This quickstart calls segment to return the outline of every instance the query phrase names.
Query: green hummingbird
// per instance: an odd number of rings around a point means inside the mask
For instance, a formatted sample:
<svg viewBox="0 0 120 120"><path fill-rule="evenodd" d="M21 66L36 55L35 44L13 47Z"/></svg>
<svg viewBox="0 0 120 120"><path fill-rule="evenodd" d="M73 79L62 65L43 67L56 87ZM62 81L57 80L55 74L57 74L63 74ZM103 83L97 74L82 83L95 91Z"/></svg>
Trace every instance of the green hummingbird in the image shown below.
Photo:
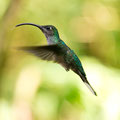
<svg viewBox="0 0 120 120"><path fill-rule="evenodd" d="M20 49L32 54L42 59L43 60L52 61L61 65L65 68L66 71L69 71L70 69L80 76L80 77L85 84L93 94L97 96L96 92L94 90L88 81L84 70L81 62L77 56L74 52L74 51L69 48L65 43L65 42L60 39L58 31L53 25L39 25L31 23L24 23L16 25L16 27L24 25L30 25L34 26L38 28L42 31L45 36L47 40L48 45L42 46L32 46L24 47L20 47Z"/></svg>

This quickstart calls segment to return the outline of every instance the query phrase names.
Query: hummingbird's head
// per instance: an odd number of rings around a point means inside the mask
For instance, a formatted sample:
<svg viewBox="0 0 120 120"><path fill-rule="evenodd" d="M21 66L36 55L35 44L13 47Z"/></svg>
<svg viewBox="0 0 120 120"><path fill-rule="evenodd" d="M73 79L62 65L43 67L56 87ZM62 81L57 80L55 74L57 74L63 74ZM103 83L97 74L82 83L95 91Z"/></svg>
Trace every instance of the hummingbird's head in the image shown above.
<svg viewBox="0 0 120 120"><path fill-rule="evenodd" d="M55 29L57 28L52 25L46 25L44 26L40 26L41 31L42 31L47 38L50 37L54 37L52 36L59 37L59 34L57 29Z"/></svg>
<svg viewBox="0 0 120 120"><path fill-rule="evenodd" d="M16 25L16 27L24 25L30 25L38 27L44 34L46 37L46 38L55 36L58 37L59 37L59 34L57 29L55 29L57 28L52 25L39 25L31 23L23 23L21 24Z"/></svg>

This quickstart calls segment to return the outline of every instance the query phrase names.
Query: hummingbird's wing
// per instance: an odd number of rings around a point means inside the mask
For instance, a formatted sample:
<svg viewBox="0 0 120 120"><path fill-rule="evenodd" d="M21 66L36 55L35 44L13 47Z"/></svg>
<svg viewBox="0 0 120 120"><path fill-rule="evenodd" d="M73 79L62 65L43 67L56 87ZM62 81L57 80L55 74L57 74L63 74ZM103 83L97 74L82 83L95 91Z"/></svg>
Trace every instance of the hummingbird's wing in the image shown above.
<svg viewBox="0 0 120 120"><path fill-rule="evenodd" d="M59 50L60 48L55 44L53 45L39 46L35 46L25 47L21 47L17 48L20 50L27 51L25 52L31 53L36 56L41 58L42 60L55 61L56 58L59 54Z"/></svg>

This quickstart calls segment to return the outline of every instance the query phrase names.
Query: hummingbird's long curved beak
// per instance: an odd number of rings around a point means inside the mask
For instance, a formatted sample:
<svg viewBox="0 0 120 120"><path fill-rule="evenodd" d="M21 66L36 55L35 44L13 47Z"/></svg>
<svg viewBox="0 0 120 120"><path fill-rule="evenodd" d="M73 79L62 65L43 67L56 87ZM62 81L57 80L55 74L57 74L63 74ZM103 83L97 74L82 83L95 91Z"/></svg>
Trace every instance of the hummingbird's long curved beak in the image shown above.
<svg viewBox="0 0 120 120"><path fill-rule="evenodd" d="M42 31L43 31L43 27L39 25L31 23L22 23L15 26L18 27L24 25L31 25L37 27Z"/></svg>

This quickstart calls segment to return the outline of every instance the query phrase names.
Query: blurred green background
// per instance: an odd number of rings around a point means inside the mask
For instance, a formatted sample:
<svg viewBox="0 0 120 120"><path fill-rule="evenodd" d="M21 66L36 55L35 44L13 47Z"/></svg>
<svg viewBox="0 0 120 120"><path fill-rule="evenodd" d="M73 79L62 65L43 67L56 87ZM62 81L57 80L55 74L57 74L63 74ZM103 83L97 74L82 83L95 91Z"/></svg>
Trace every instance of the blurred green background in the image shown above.
<svg viewBox="0 0 120 120"><path fill-rule="evenodd" d="M0 0L0 74L0 120L120 120L120 1L118 0L48 0ZM72 48L81 60L89 81L98 94L97 97L90 93L79 77L71 71L67 72L60 65L40 60L37 58L23 52L15 50L15 47L20 46L26 46L43 45L47 44L45 37L39 29L31 26L26 26L15 28L15 24L29 22L44 25L52 24L58 28L62 40L64 40L68 46Z"/></svg>

